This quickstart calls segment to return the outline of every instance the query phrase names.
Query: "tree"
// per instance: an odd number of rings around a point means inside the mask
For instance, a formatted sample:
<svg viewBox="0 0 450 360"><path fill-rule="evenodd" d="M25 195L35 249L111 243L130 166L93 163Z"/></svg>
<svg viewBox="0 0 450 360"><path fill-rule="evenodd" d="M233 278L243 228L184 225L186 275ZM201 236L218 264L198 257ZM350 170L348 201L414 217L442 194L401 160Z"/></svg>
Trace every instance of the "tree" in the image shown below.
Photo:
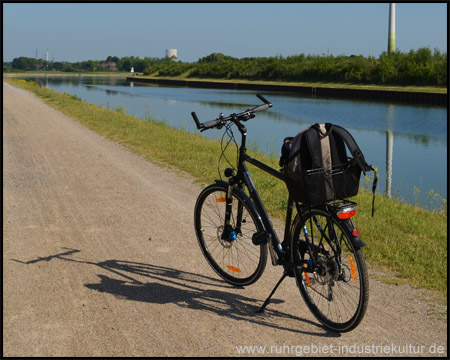
<svg viewBox="0 0 450 360"><path fill-rule="evenodd" d="M53 68L58 71L63 71L65 64L62 62L54 62L53 64Z"/></svg>
<svg viewBox="0 0 450 360"><path fill-rule="evenodd" d="M36 70L36 66L38 63L37 59L25 57L20 57L18 58L14 58L12 62L12 67L18 69L26 71L29 71ZM43 61L39 62L42 63L42 62Z"/></svg>
<svg viewBox="0 0 450 360"><path fill-rule="evenodd" d="M129 57L124 57L119 60L118 66L120 70L125 71L130 71L132 66L132 65L131 61Z"/></svg>
<svg viewBox="0 0 450 360"><path fill-rule="evenodd" d="M199 63L217 63L222 62L228 60L234 60L236 59L230 56L227 56L222 53L213 53L209 55L198 60Z"/></svg>
<svg viewBox="0 0 450 360"><path fill-rule="evenodd" d="M81 67L84 71L88 71L91 72L95 70L96 69L96 65L94 61L93 60L89 60L81 63Z"/></svg>

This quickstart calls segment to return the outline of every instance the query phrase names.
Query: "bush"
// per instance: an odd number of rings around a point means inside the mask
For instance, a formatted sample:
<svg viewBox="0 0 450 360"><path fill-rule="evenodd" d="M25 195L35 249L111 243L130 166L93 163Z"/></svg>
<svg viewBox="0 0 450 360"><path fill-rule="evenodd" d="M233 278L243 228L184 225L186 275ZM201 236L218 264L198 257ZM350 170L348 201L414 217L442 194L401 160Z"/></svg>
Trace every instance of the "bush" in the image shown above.
<svg viewBox="0 0 450 360"><path fill-rule="evenodd" d="M184 63L166 63L153 66L145 71L149 74L158 71L160 76L177 76L189 70L189 77L208 78L220 78L283 81L293 81L336 82L405 85L420 85L447 86L447 53L441 54L436 48L433 53L429 48L421 48L416 51L412 50L408 53L397 51L392 54L382 53L378 59L371 57L366 58L360 55L342 56L295 55L286 58L280 57L245 58L239 59L217 53L199 59L197 63L190 64Z"/></svg>

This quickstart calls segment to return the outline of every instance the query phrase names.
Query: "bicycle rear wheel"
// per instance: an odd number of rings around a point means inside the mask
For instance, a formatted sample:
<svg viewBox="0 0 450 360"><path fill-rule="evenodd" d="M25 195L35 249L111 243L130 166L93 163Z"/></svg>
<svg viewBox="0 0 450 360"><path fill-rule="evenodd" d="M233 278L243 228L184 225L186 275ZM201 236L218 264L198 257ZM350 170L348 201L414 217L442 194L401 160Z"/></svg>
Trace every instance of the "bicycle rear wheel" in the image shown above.
<svg viewBox="0 0 450 360"><path fill-rule="evenodd" d="M304 209L302 216L304 225L297 215L294 222L291 249L292 261L296 264L301 264L301 260L306 261L306 265L296 267L295 274L297 285L309 309L318 320L329 329L339 332L345 332L354 329L361 321L368 306L369 288L367 269L361 250L353 245L351 239L353 227L349 220L339 220L333 215L322 209ZM306 240L306 236L313 245L308 248Z"/></svg>
<svg viewBox="0 0 450 360"><path fill-rule="evenodd" d="M202 191L197 200L195 208L195 228L199 245L205 257L213 269L226 281L234 285L248 285L254 283L262 274L265 268L267 260L267 248L266 244L257 246L252 243L252 237L254 233L262 231L257 221L258 215L253 209L247 196L239 190L233 191L232 200L231 227L225 237L224 235L226 197L227 185L219 183L210 185Z"/></svg>

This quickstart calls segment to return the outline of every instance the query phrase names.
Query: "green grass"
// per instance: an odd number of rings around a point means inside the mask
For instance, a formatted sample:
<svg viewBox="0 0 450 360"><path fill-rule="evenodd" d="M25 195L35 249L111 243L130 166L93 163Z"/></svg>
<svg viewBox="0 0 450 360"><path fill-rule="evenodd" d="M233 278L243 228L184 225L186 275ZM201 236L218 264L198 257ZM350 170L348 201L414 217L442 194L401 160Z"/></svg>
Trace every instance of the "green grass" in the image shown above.
<svg viewBox="0 0 450 360"><path fill-rule="evenodd" d="M371 217L372 194L362 188L354 200L358 202L358 214L355 219L363 240L367 245L363 250L365 258L372 267L394 273L414 286L434 290L440 293L443 297L447 297L447 208L445 200L439 211L430 211L377 194L375 218ZM218 178L217 163L221 152L219 142L204 138L198 134L192 134L169 127L161 121L145 121L124 113L122 106L115 110L109 110L85 102L74 96L58 93L45 88L41 88L35 83L17 79L9 78L4 80L14 85L33 92L50 105L77 120L87 127L111 140L118 142L136 153L157 164L174 167L192 175L201 183L209 183ZM249 165L255 183L269 212L274 216L282 219L286 206L287 192L284 183ZM275 168L278 168L278 159L249 150L250 154ZM236 149L230 146L227 156L232 162L236 157ZM221 171L229 165L222 161Z"/></svg>

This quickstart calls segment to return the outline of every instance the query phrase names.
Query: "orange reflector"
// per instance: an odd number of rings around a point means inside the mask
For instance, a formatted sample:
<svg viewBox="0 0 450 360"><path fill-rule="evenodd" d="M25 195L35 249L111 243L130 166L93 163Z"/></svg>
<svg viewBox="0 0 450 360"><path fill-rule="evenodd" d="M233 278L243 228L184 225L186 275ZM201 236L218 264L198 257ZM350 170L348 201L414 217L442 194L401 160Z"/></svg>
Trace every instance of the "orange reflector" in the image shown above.
<svg viewBox="0 0 450 360"><path fill-rule="evenodd" d="M309 278L309 274L306 272L304 272L305 277L307 285L310 286L311 286L311 283ZM306 268L308 266L305 264L301 265L304 267L302 268Z"/></svg>
<svg viewBox="0 0 450 360"><path fill-rule="evenodd" d="M234 272L239 273L241 272L241 270L233 266L229 265L228 264L227 268Z"/></svg>
<svg viewBox="0 0 450 360"><path fill-rule="evenodd" d="M353 260L351 256L349 256L350 266L353 279L356 282L357 281L356 276L356 271L355 266Z"/></svg>
<svg viewBox="0 0 450 360"><path fill-rule="evenodd" d="M341 219L348 219L356 215L356 209L352 208L353 209L344 210L344 211L337 214L338 218Z"/></svg>
<svg viewBox="0 0 450 360"><path fill-rule="evenodd" d="M218 198L217 197L216 202L226 202L226 198L224 197L220 197L222 198Z"/></svg>

